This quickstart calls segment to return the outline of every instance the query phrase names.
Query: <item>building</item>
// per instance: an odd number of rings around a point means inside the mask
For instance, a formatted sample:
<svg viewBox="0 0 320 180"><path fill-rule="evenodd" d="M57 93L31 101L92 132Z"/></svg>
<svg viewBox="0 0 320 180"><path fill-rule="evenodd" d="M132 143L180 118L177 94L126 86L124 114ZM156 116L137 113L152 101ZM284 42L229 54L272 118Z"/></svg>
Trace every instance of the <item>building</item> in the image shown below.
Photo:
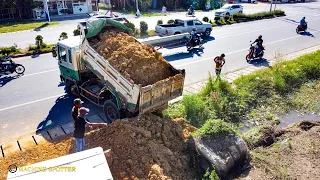
<svg viewBox="0 0 320 180"><path fill-rule="evenodd" d="M80 14L91 13L98 10L98 0L47 0L48 7L50 16L55 15L59 15L76 14ZM35 9L35 13L39 11L40 9ZM43 2L43 0L33 0L36 1ZM44 16L43 13L40 12L42 18Z"/></svg>

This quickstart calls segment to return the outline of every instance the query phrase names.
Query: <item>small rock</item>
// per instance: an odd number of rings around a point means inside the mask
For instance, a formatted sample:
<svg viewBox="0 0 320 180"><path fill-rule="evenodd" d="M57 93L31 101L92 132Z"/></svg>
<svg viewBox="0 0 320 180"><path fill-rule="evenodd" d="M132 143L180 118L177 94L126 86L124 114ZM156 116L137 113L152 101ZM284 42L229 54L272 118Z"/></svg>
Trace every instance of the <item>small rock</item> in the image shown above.
<svg viewBox="0 0 320 180"><path fill-rule="evenodd" d="M129 136L132 138L134 138L136 135L136 133L134 132Z"/></svg>
<svg viewBox="0 0 320 180"><path fill-rule="evenodd" d="M152 137L152 133L149 131L144 131L143 134L143 136L147 138L151 138Z"/></svg>

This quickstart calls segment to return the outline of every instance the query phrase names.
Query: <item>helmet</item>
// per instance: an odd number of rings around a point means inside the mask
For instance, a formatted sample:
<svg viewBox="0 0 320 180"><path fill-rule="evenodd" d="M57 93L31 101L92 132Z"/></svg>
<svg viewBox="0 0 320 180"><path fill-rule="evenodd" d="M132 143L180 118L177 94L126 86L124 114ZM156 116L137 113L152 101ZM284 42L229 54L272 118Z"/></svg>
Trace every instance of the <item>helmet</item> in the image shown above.
<svg viewBox="0 0 320 180"><path fill-rule="evenodd" d="M302 18L305 19L305 17Z"/></svg>
<svg viewBox="0 0 320 180"><path fill-rule="evenodd" d="M261 39L262 37L262 35L259 35L258 38Z"/></svg>
<svg viewBox="0 0 320 180"><path fill-rule="evenodd" d="M221 57L225 57L225 56L224 52L222 55L221 53Z"/></svg>
<svg viewBox="0 0 320 180"><path fill-rule="evenodd" d="M196 31L196 28L193 28L193 31Z"/></svg>

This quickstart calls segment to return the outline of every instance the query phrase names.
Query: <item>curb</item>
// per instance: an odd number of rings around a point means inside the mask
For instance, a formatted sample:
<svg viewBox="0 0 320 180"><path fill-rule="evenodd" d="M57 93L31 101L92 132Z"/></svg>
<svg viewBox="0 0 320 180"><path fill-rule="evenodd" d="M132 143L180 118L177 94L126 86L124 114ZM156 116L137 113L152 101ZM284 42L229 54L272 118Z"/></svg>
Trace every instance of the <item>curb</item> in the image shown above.
<svg viewBox="0 0 320 180"><path fill-rule="evenodd" d="M17 58L30 56L35 55L45 54L53 52L51 51L53 50L49 50L45 51L42 51L38 53L30 53L22 54L12 55L11 58Z"/></svg>

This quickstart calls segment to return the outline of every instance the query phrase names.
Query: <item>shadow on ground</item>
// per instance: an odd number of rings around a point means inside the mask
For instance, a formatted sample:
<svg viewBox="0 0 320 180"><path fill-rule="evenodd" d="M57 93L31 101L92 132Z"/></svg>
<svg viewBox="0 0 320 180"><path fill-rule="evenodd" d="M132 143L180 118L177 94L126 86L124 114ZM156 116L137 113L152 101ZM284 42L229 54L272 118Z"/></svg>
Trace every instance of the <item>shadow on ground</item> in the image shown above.
<svg viewBox="0 0 320 180"><path fill-rule="evenodd" d="M20 75L11 76L7 76L7 74L5 74L1 73L0 76L0 88L4 86L11 81L20 77L22 76Z"/></svg>
<svg viewBox="0 0 320 180"><path fill-rule="evenodd" d="M268 60L264 58L259 58L261 59L252 60L249 62L247 63L258 67L269 67L270 65L269 61Z"/></svg>
<svg viewBox="0 0 320 180"><path fill-rule="evenodd" d="M181 52L170 55L164 56L165 59L169 62L179 60L183 60L187 58L193 58L194 56L201 57L201 56L203 53L203 48L194 48L186 52Z"/></svg>
<svg viewBox="0 0 320 180"><path fill-rule="evenodd" d="M44 23L46 24L43 24L40 26L34 29L34 31L41 31L41 29L46 27L50 24L48 23Z"/></svg>
<svg viewBox="0 0 320 180"><path fill-rule="evenodd" d="M301 32L300 35L312 37L314 37L314 35L312 33L308 32Z"/></svg>

